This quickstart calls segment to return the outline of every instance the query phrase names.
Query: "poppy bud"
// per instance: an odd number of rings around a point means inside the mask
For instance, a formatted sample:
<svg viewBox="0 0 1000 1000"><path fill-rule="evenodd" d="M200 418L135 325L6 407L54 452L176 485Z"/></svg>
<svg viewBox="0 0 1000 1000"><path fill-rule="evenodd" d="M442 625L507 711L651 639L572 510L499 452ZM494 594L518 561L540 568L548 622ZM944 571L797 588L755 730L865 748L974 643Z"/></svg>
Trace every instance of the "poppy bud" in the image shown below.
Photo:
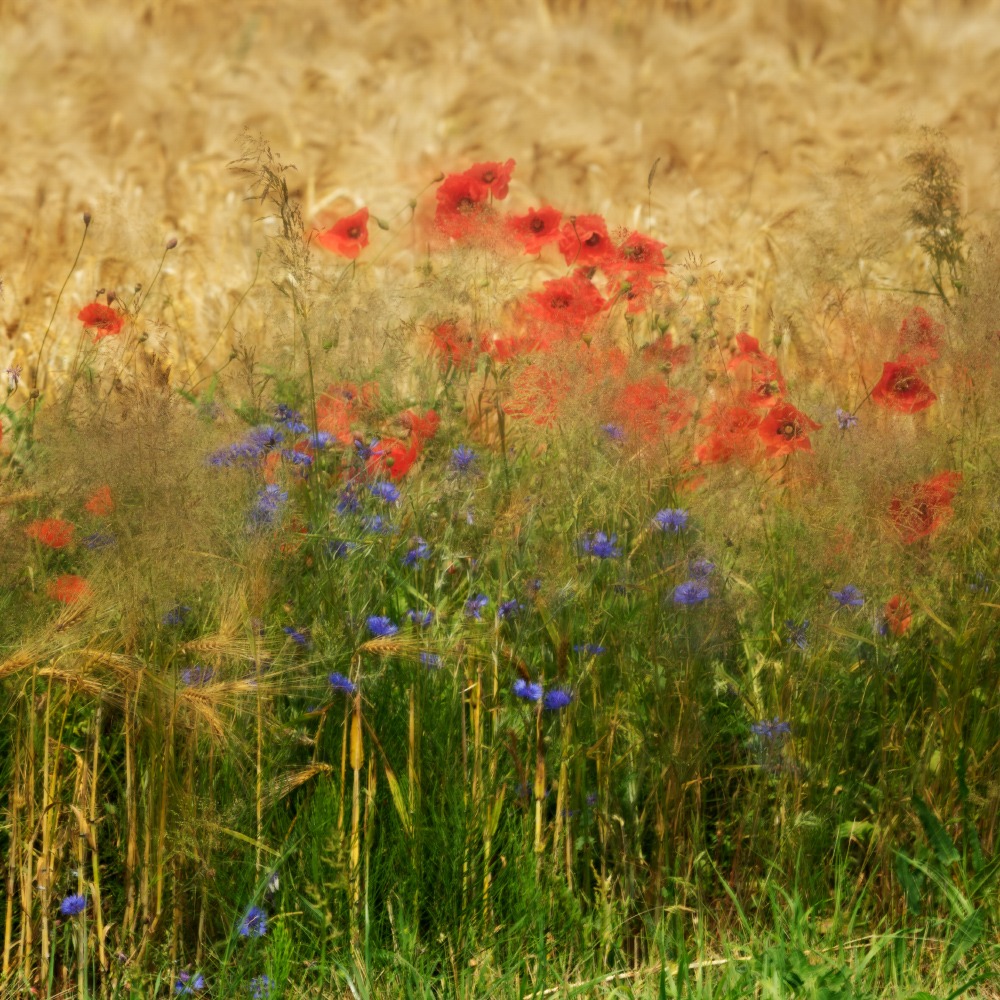
<svg viewBox="0 0 1000 1000"><path fill-rule="evenodd" d="M325 351L329 351L333 345L333 341L329 339L322 341L322 349Z"/></svg>
<svg viewBox="0 0 1000 1000"><path fill-rule="evenodd" d="M83 212L83 219L85 227L89 227L91 220L91 214L88 212Z"/></svg>
<svg viewBox="0 0 1000 1000"><path fill-rule="evenodd" d="M445 175L442 171L434 178L434 183L439 183L444 180Z"/></svg>
<svg viewBox="0 0 1000 1000"><path fill-rule="evenodd" d="M411 200L408 204L411 209L415 209L416 207L417 202L415 200ZM1000 332L998 332L998 335L1000 335Z"/></svg>
<svg viewBox="0 0 1000 1000"><path fill-rule="evenodd" d="M166 250L171 250L176 247L178 242L176 238L171 238L166 245Z"/></svg>
<svg viewBox="0 0 1000 1000"><path fill-rule="evenodd" d="M143 287L141 283L137 283L135 287L135 289L136 293L137 293L141 292L142 288Z"/></svg>
<svg viewBox="0 0 1000 1000"><path fill-rule="evenodd" d="M387 231L390 227L388 222L380 218L376 217L376 221L380 229Z"/></svg>
<svg viewBox="0 0 1000 1000"><path fill-rule="evenodd" d="M711 307L717 306L720 301L718 297L713 295L709 298L708 305Z"/></svg>
<svg viewBox="0 0 1000 1000"><path fill-rule="evenodd" d="M115 301L116 297L116 292L112 290L108 292L106 296L107 302L109 306Z"/></svg>
<svg viewBox="0 0 1000 1000"><path fill-rule="evenodd" d="M148 333L143 333L138 339L138 343L143 343L147 341L149 337Z"/></svg>
<svg viewBox="0 0 1000 1000"><path fill-rule="evenodd" d="M395 460L392 456L388 456L384 458L384 464L387 468L391 468L395 465Z"/></svg>

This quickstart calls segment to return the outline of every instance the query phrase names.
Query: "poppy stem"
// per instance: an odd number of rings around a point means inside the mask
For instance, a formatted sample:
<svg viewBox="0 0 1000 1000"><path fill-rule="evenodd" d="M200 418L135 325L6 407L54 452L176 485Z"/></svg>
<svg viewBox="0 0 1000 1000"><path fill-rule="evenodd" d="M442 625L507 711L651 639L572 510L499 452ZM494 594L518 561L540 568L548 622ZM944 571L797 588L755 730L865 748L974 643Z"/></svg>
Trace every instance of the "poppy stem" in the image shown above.
<svg viewBox="0 0 1000 1000"><path fill-rule="evenodd" d="M134 318L137 318L142 309L145 302L162 269L167 253L177 245L175 241L172 246L168 243L164 251L155 274L145 292L136 309Z"/></svg>
<svg viewBox="0 0 1000 1000"><path fill-rule="evenodd" d="M64 292L70 278L76 269L89 229L90 219L89 215L85 215L84 220L85 229L73 263L65 279L55 302L52 314L43 336L39 351L33 378L34 386L38 388L38 378L41 367L42 354Z"/></svg>

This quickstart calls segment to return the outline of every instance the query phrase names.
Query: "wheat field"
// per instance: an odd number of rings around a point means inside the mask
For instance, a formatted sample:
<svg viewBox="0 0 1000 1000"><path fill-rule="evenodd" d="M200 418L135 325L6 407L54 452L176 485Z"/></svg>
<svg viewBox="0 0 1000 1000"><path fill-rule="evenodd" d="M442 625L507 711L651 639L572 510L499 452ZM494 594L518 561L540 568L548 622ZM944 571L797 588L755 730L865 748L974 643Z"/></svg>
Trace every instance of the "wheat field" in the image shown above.
<svg viewBox="0 0 1000 1000"><path fill-rule="evenodd" d="M678 254L697 253L734 283L743 283L758 326L776 291L796 285L804 249L819 246L832 269L844 244L877 243L868 231L874 219L899 210L901 161L919 126L943 131L964 174L963 208L975 218L989 217L998 207L997 163L1000 98L1000 4L990 3L799 0L659 4L612 0L582 5L526 0L510 3L233 3L4 0L0 13L5 130L0 157L0 270L5 338L0 365L21 364L30 374L21 391L32 389L40 341L79 240L84 210L95 220L53 322L51 375L66 367L79 333L74 315L99 287L124 289L151 280L167 238L178 238L150 305L162 346L175 358L181 379L202 376L225 360L232 331L267 342L264 314L249 299L205 362L200 362L254 275L254 253L269 225L229 165L244 127L263 134L295 170L290 185L309 224L366 204L383 217L399 212L442 171L464 168L475 158L516 158L511 208L547 200L577 211L607 212L609 224L645 227ZM394 265L408 269L416 246L394 250Z"/></svg>

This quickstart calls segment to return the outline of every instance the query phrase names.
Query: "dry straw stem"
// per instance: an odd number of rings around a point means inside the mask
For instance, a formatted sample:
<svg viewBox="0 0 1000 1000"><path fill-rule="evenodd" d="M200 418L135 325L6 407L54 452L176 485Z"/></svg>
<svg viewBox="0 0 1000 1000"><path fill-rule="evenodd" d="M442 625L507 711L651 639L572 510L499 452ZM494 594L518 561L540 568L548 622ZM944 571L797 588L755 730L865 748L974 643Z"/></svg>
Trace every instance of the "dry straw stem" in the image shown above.
<svg viewBox="0 0 1000 1000"><path fill-rule="evenodd" d="M764 315L777 291L770 275L783 241L809 231L804 207L817 203L816 180L849 164L846 179L865 177L866 191L898 197L905 150L896 130L902 118L945 129L964 174L964 211L996 209L994 176L1000 94L1000 9L995 0L812 0L786 5L763 0L598 3L566 0L359 2L316 0L264 3L111 0L86 6L63 0L9 0L0 9L0 63L16 85L6 93L7 132L0 158L0 270L4 283L0 369L19 362L30 372L53 301L75 251L82 211L94 213L87 244L58 311L46 353L57 377L69 367L81 337L75 314L99 287L128 291L153 279L168 236L178 237L137 321L189 376L252 279L257 249L275 228L228 167L244 124L264 133L297 169L288 176L308 227L364 204L389 217L437 174L479 158L512 156L519 162L508 203L514 208L549 201L574 212L607 212L611 225L641 225L667 241L678 255L694 249L732 278L747 280L754 309ZM246 300L197 377L226 362L232 331L260 340L264 308L254 292ZM381 259L388 268L410 270L421 247L404 234ZM874 206L866 197L854 203L854 223ZM11 402L21 404L32 387L23 382ZM648 170L659 157L658 171L648 194Z"/></svg>

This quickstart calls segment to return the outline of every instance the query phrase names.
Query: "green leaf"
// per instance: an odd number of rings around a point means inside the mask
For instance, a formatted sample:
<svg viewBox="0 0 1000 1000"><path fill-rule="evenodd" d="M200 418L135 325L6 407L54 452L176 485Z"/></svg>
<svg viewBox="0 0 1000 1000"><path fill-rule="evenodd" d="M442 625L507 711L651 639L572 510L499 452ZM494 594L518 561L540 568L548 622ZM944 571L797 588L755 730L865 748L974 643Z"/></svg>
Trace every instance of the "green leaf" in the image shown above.
<svg viewBox="0 0 1000 1000"><path fill-rule="evenodd" d="M960 860L960 855L953 841L927 804L915 793L911 801L917 813L926 836L940 863L945 866L950 866Z"/></svg>
<svg viewBox="0 0 1000 1000"><path fill-rule="evenodd" d="M901 852L896 853L896 872L904 892L908 908L913 916L919 916L921 903L920 896L920 888L910 869L909 859Z"/></svg>
<svg viewBox="0 0 1000 1000"><path fill-rule="evenodd" d="M948 947L948 959L946 967L950 972L965 954L980 938L984 930L983 909L977 909L962 921L956 930Z"/></svg>

